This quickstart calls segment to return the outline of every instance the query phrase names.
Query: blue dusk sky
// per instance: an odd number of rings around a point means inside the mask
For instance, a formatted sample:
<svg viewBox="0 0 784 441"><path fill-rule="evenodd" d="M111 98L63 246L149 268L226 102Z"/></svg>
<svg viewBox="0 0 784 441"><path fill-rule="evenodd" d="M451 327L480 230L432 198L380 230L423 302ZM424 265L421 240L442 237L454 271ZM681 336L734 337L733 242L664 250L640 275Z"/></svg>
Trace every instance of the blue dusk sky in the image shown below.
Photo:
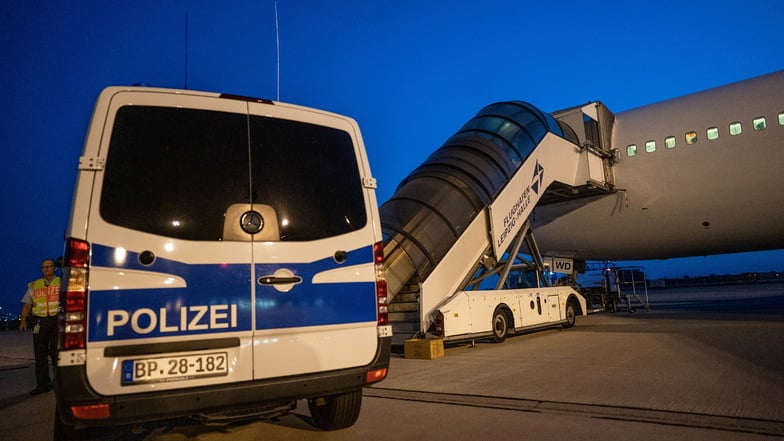
<svg viewBox="0 0 784 441"><path fill-rule="evenodd" d="M345 114L359 121L382 203L390 197L399 182L483 106L499 100L525 100L549 112L600 99L615 112L783 69L784 3L770 0L695 2L669 0L650 2L601 1L528 2L516 0L451 1L277 0L280 59L276 51L275 3L271 1L197 0L70 1L5 1L0 9L0 83L3 87L0 126L1 169L0 264L0 307L16 312L27 281L40 277L40 259L61 256L78 160L95 98L105 86L139 84L220 92L276 99ZM784 250L736 255L644 262L649 278L754 271L784 270Z"/></svg>

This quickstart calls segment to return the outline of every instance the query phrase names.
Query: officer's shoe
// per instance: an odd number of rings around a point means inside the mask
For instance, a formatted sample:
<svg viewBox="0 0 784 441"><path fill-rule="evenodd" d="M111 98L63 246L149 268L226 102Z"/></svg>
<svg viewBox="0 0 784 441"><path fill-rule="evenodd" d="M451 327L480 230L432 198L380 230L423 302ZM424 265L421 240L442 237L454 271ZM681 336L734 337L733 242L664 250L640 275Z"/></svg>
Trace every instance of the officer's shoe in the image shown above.
<svg viewBox="0 0 784 441"><path fill-rule="evenodd" d="M54 387L50 384L51 385L37 387L31 391L30 391L29 395L37 395L43 393L50 392L53 388Z"/></svg>

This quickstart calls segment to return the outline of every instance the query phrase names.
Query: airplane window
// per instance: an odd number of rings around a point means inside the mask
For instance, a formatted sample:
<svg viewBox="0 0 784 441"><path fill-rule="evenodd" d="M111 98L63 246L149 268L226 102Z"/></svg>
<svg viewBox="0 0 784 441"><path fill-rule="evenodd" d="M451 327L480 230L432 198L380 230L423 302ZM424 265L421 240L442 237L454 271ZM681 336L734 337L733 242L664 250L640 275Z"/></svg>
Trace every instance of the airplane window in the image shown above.
<svg viewBox="0 0 784 441"><path fill-rule="evenodd" d="M767 126L765 117L760 117L753 119L753 124L754 130L760 131L766 129Z"/></svg>
<svg viewBox="0 0 784 441"><path fill-rule="evenodd" d="M711 127L707 129L706 134L708 139L710 140L714 140L718 138L719 136L719 131L717 127Z"/></svg>
<svg viewBox="0 0 784 441"><path fill-rule="evenodd" d="M632 157L630 156L635 156L637 152L637 146L634 144L631 144L626 147L627 152L627 156Z"/></svg>
<svg viewBox="0 0 784 441"><path fill-rule="evenodd" d="M734 136L742 133L742 126L740 122L734 122L729 124L729 133Z"/></svg>
<svg viewBox="0 0 784 441"><path fill-rule="evenodd" d="M665 138L665 146L667 149L671 149L676 147L676 138L673 136L669 136Z"/></svg>
<svg viewBox="0 0 784 441"><path fill-rule="evenodd" d="M685 134L685 139L687 144L690 145L695 144L697 141L697 133L692 131Z"/></svg>
<svg viewBox="0 0 784 441"><path fill-rule="evenodd" d="M650 140L646 142L645 147L646 152L649 153L654 152L656 149L656 144L654 140Z"/></svg>
<svg viewBox="0 0 784 441"><path fill-rule="evenodd" d="M784 112L782 112L778 114L778 121L780 125L784 125Z"/></svg>

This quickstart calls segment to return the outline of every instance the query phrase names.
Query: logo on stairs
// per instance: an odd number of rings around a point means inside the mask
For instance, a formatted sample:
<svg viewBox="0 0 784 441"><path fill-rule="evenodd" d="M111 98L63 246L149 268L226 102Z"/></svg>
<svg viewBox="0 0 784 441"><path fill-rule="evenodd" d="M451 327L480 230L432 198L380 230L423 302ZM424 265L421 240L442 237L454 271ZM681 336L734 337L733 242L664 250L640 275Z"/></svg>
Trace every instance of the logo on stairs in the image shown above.
<svg viewBox="0 0 784 441"><path fill-rule="evenodd" d="M544 168L539 164L538 159L535 165L534 172L531 185L531 189L537 194L539 194L539 189L543 182Z"/></svg>

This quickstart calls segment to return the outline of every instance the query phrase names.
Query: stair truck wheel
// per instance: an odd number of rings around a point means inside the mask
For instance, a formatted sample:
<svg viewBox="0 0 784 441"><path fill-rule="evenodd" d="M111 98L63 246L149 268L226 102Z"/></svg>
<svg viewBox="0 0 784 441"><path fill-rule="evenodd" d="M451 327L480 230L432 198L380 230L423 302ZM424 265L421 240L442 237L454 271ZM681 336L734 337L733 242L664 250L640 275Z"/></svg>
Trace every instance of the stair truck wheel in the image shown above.
<svg viewBox="0 0 784 441"><path fill-rule="evenodd" d="M503 308L500 306L495 309L492 320L492 333L493 331L492 341L496 343L500 343L504 341L508 335L509 326L509 322L508 317Z"/></svg>
<svg viewBox="0 0 784 441"><path fill-rule="evenodd" d="M565 313L565 317L566 321L563 326L565 328L569 328L574 326L576 321L576 310L574 300L570 299L566 302Z"/></svg>

